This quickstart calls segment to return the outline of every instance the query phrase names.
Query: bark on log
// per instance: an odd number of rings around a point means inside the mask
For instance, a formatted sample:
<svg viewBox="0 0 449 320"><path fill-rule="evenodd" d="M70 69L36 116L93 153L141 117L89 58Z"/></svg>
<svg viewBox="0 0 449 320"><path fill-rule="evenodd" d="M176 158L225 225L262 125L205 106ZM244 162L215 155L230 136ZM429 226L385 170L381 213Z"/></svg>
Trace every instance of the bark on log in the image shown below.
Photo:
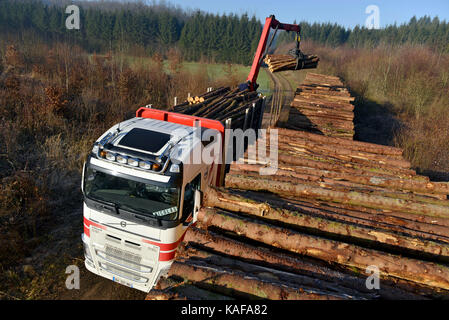
<svg viewBox="0 0 449 320"><path fill-rule="evenodd" d="M348 267L352 267L364 270L369 266L376 265L382 274L387 274L391 276L438 288L449 290L449 268L429 262L406 258L371 249L366 249L345 243L308 235L248 219L239 218L229 213L218 213L210 209L204 208L199 212L198 219L206 225L215 225L251 239L300 254L327 261L331 261Z"/></svg>
<svg viewBox="0 0 449 320"><path fill-rule="evenodd" d="M297 62L296 58L290 55L267 55L263 61L268 65L268 69L272 72L276 72L286 70L296 70L297 66ZM307 69L316 68L320 59L315 55L304 55L304 59L299 64L298 68Z"/></svg>
<svg viewBox="0 0 449 320"><path fill-rule="evenodd" d="M290 152L296 152L299 148L299 152L307 151L310 153L312 152L316 154L338 157L343 160L352 161L353 159L357 159L375 163L381 165L397 167L408 169L411 167L411 163L400 156L390 155L386 155L351 149L340 146L334 144L328 145L315 142L311 142L304 139L303 141L298 140L294 141L290 141L280 138L273 146L281 150L284 150ZM268 136L267 139L261 138L256 142L259 143L263 146L270 146L270 140ZM449 187L445 188L449 191Z"/></svg>
<svg viewBox="0 0 449 320"><path fill-rule="evenodd" d="M307 140L322 143L328 145L339 145L351 150L368 152L394 156L402 156L403 150L399 148L388 146L359 141L349 141L345 139L335 138L331 138L323 135L319 135L306 132L290 130L281 128L272 128L268 130L276 129L279 139L285 141L291 141L293 142L297 140L302 141Z"/></svg>
<svg viewBox="0 0 449 320"><path fill-rule="evenodd" d="M265 219L281 222L298 227L305 227L328 233L335 234L345 237L350 237L345 241L355 243L360 239L367 240L414 251L419 251L428 253L437 256L449 258L449 244L407 235L407 230L402 229L403 233L393 232L380 228L370 228L357 224L350 223L329 218L324 216L318 217L302 212L279 208L274 207L267 203L263 203L254 201L233 195L210 188L207 193L205 199L205 205L229 211L243 213L257 217L261 216Z"/></svg>
<svg viewBox="0 0 449 320"><path fill-rule="evenodd" d="M272 266L278 269L332 282L340 286L347 288L351 288L358 291L368 293L372 291L366 288L365 277L360 278L351 274L331 269L314 261L309 261L303 257L299 258L283 253L276 252L265 248L252 246L246 243L231 239L208 230L207 231L193 227L188 230L183 241L192 245L198 245L209 250L223 253L234 258L259 264L265 266ZM405 283L402 288L385 284L377 292L381 298L408 299L421 299L423 298L410 292L409 283Z"/></svg>
<svg viewBox="0 0 449 320"><path fill-rule="evenodd" d="M446 184L437 184L430 182L425 182L408 179L402 179L394 177L389 177L372 175L368 176L364 175L349 173L344 173L313 168L294 166L289 166L279 165L276 175L295 176L295 174L306 175L310 177L315 177L318 179L322 177L338 180L344 180L360 184L386 188L394 190L405 190L426 193L436 193L444 195L449 194L449 191ZM259 172L266 166L255 164L243 164L233 163L230 170L237 171L246 171Z"/></svg>
<svg viewBox="0 0 449 320"><path fill-rule="evenodd" d="M418 176L414 170L375 166L369 166L357 163L351 163L335 160L322 158L324 159L309 157L298 157L291 154L279 153L278 158L279 163L283 164L301 166L315 168L325 170L330 170L338 172L357 173L362 173L369 176L392 176L400 178L409 179L426 182L430 178L423 176ZM266 158L262 160L268 159Z"/></svg>
<svg viewBox="0 0 449 320"><path fill-rule="evenodd" d="M257 191L267 191L282 195L320 199L326 201L343 203L357 205L374 208L395 210L404 211L415 214L419 214L449 219L449 207L401 199L397 199L376 195L371 195L358 192L345 192L337 191L306 185L295 185L287 182L275 181L270 180L258 177L253 177L249 178L244 176L228 174L225 178L227 187Z"/></svg>
<svg viewBox="0 0 449 320"><path fill-rule="evenodd" d="M309 299L317 300L319 299L330 300L342 299L334 295L328 295L317 292L303 290L303 291L286 286L282 286L260 280L254 277L248 277L241 273L233 273L222 270L213 270L204 266L183 263L176 261L172 265L169 274L180 276L194 282L197 286L202 283L212 285L214 290L221 293L228 293L233 291L237 291L245 293L265 299L278 300L297 300Z"/></svg>
<svg viewBox="0 0 449 320"><path fill-rule="evenodd" d="M243 191L232 189L228 191L234 194L241 195L248 199L262 202L266 202L279 208L302 212L316 216L320 216L356 224L363 225L375 228L380 228L403 233L408 234L412 236L449 243L449 219L435 218L404 213L370 209L358 206L354 206L310 200L286 198L272 196L262 193L247 191Z"/></svg>
<svg viewBox="0 0 449 320"><path fill-rule="evenodd" d="M182 247L183 254L182 258L177 261L191 263L198 265L203 265L209 268L219 267L226 268L233 271L241 272L250 277L254 276L262 280L287 285L293 288L298 288L303 290L318 291L324 294L335 295L344 299L374 299L379 296L373 293L369 293L365 290L361 292L351 288L339 286L334 282L303 275L292 273L291 270L287 271L279 270L277 266L275 268L271 267L248 263L239 259L234 259L206 251L202 249L188 245Z"/></svg>

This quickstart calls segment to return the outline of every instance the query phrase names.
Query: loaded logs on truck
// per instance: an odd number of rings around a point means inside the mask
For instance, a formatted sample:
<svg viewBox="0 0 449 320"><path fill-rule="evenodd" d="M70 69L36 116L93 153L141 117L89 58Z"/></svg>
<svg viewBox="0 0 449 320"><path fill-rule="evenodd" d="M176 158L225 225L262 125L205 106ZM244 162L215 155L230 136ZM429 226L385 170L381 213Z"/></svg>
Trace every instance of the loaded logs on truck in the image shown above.
<svg viewBox="0 0 449 320"><path fill-rule="evenodd" d="M221 121L225 123L226 120L231 119L230 128L234 129L239 128L245 129L252 128L258 128L263 110L263 100L256 91L249 91L248 89L241 91L237 87L232 89L229 87L221 87L198 96L190 97L186 101L171 108L171 111L179 113Z"/></svg>
<svg viewBox="0 0 449 320"><path fill-rule="evenodd" d="M315 55L304 55L303 59L298 62L296 58L290 55L274 54L270 54L265 57L264 61L267 65L269 70L273 73L275 72L289 70L308 69L317 68L319 60L319 57Z"/></svg>

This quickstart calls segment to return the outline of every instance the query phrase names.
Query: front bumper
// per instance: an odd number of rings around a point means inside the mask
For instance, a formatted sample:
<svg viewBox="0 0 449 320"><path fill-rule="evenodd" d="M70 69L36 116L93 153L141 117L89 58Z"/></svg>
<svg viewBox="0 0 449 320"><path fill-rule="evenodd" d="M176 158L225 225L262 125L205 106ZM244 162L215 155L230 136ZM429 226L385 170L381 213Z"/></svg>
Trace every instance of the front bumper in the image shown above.
<svg viewBox="0 0 449 320"><path fill-rule="evenodd" d="M85 261L86 268L93 273L119 283L145 292L149 292L155 284L159 277L159 273L157 269L158 265L151 266L140 264L132 253L113 247L106 245L91 244L88 237L82 233L82 239L84 247ZM154 274L158 274L157 278Z"/></svg>

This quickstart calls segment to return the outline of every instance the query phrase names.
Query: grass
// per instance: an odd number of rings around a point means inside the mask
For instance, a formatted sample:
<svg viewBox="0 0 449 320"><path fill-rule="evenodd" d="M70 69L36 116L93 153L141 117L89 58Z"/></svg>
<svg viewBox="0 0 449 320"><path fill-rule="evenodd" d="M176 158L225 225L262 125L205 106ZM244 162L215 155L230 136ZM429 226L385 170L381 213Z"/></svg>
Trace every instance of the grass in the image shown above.
<svg viewBox="0 0 449 320"><path fill-rule="evenodd" d="M229 65L220 63L208 63L206 68L209 78L218 78L222 77L226 73L226 69L229 68ZM258 77L257 82L259 85L258 91L264 93L270 92L271 88L271 81L267 73L268 72L265 68L261 68ZM232 65L233 71L241 83L245 82L247 78L251 68L250 66L236 65ZM202 63L198 62L185 62L183 65L185 69L191 72L198 72L201 68Z"/></svg>
<svg viewBox="0 0 449 320"><path fill-rule="evenodd" d="M195 74L204 72L211 81L224 78L232 74L232 79L235 84L239 84L245 82L252 67L242 65L234 64L201 62L183 61L181 70L191 74ZM257 82L259 85L258 91L266 95L268 95L272 90L271 81L266 69L261 68L258 77ZM125 60L131 67L136 66L139 68L144 67L151 68L154 62L150 57L138 57L126 56ZM169 60L163 60L164 71L170 74Z"/></svg>

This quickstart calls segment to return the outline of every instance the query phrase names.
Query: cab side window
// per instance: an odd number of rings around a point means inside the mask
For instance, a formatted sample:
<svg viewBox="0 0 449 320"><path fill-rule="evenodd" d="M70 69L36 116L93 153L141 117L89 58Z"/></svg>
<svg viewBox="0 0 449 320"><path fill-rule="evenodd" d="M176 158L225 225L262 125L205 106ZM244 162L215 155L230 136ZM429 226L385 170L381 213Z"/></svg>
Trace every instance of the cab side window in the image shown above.
<svg viewBox="0 0 449 320"><path fill-rule="evenodd" d="M196 177L189 183L185 186L184 195L183 210L182 217L182 221L185 221L189 215L193 212L194 206L194 195L196 190L201 190L201 174L200 174Z"/></svg>

